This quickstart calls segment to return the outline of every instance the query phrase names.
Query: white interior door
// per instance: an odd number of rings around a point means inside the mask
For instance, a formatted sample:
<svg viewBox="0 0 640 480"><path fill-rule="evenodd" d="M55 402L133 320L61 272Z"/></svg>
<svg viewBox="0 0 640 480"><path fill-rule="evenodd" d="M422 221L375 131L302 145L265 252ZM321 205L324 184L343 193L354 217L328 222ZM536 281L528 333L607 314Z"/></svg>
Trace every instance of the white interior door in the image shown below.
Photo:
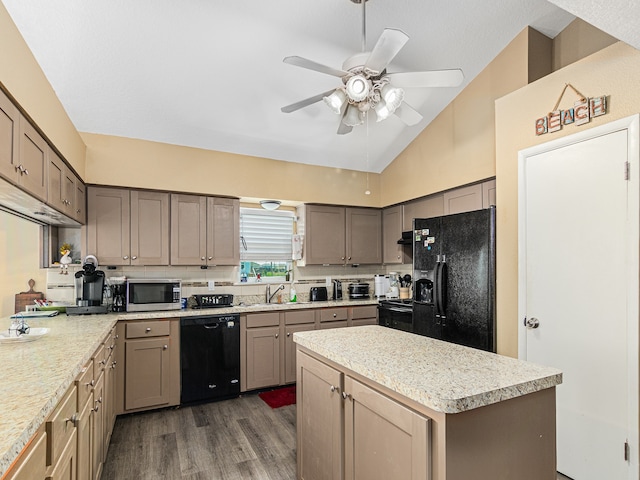
<svg viewBox="0 0 640 480"><path fill-rule="evenodd" d="M637 178L637 116L635 133L625 129L593 129L588 139L583 135L526 151L520 158L520 287L519 302L520 318L539 323L537 328L521 326L520 356L530 361L560 368L563 372L563 384L557 388L557 433L558 471L576 480L637 479L638 349L638 220L637 181L626 178L625 165L631 159L631 171ZM632 457L625 459L625 444L630 446ZM636 148L635 159L630 153Z"/></svg>

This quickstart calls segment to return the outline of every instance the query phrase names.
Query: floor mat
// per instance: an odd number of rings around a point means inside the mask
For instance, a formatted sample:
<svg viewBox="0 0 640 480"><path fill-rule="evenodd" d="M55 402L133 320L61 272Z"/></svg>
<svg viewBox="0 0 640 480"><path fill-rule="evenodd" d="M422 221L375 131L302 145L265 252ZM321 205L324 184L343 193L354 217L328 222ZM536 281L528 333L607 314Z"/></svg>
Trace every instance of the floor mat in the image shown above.
<svg viewBox="0 0 640 480"><path fill-rule="evenodd" d="M263 392L258 395L260 398L272 408L278 408L284 406L291 405L296 403L296 385L276 389L274 390Z"/></svg>

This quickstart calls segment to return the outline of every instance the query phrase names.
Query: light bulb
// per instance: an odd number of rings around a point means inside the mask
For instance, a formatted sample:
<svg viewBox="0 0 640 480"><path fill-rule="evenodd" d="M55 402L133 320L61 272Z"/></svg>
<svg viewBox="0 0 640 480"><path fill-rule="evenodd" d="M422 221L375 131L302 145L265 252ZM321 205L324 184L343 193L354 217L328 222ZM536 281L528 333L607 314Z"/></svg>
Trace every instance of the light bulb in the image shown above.
<svg viewBox="0 0 640 480"><path fill-rule="evenodd" d="M369 95L370 87L370 83L363 75L359 74L351 77L347 82L346 87L346 91L349 98L356 102L363 100Z"/></svg>

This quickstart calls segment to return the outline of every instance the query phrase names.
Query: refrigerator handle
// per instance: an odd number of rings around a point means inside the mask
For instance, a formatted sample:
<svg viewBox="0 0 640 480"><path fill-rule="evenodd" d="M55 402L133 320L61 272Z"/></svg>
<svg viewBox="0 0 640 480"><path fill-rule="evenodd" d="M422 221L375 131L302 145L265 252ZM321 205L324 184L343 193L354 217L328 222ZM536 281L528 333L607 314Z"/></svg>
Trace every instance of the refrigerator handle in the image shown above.
<svg viewBox="0 0 640 480"><path fill-rule="evenodd" d="M441 265L439 260L439 256L434 270L434 274L433 291L432 295L435 308L435 312L436 324L440 326L440 315L439 292L439 285L440 267Z"/></svg>
<svg viewBox="0 0 640 480"><path fill-rule="evenodd" d="M446 312L447 304L446 306L447 296L447 265L444 261L440 265L440 271L438 277L439 282L437 291L439 308L441 317L443 320L442 324L445 325L446 316Z"/></svg>

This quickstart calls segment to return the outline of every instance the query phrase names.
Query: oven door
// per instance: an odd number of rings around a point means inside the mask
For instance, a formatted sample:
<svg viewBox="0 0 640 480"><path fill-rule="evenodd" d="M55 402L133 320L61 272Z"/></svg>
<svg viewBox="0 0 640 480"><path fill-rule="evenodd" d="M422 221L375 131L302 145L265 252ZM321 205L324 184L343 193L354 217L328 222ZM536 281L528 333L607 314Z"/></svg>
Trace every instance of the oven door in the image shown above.
<svg viewBox="0 0 640 480"><path fill-rule="evenodd" d="M384 305L378 305L378 323L383 326L409 332L413 332L412 307Z"/></svg>

